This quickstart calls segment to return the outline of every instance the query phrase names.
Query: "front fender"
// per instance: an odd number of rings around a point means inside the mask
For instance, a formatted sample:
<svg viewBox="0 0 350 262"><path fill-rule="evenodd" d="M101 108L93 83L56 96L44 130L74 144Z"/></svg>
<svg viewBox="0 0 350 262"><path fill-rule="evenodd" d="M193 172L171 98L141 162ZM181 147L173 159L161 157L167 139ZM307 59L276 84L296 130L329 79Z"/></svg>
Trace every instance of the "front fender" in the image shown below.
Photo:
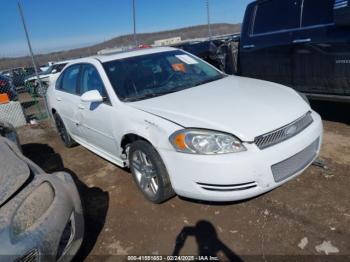
<svg viewBox="0 0 350 262"><path fill-rule="evenodd" d="M118 119L123 119L122 123L116 123L117 125L114 129L116 133L116 137L119 137L121 142L123 137L130 134L133 134L143 138L148 141L157 149L172 150L172 146L169 142L169 136L183 127L163 118L159 117L132 107L125 106L125 110L119 110L124 112L124 117ZM121 144L120 145L120 151L122 151ZM126 115L129 117L125 118L125 116Z"/></svg>

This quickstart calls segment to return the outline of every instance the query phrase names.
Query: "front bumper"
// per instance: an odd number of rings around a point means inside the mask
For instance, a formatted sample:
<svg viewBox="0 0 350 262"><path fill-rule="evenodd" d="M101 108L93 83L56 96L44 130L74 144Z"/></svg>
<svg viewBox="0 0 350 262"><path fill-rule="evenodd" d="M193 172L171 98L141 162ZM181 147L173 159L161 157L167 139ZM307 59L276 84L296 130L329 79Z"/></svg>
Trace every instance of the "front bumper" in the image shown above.
<svg viewBox="0 0 350 262"><path fill-rule="evenodd" d="M82 243L84 231L84 225L83 212L78 192L74 183L70 175L62 172L51 175L37 175L28 187L25 189L3 207L0 216L0 254L4 261L21 261L27 256L33 256L37 259L32 261L70 261L74 256ZM55 194L54 199L51 205L48 209L35 223L22 233L15 235L13 230L12 223L16 211L32 191L43 183L49 183L52 187ZM71 230L69 234L69 241L62 241L65 229ZM62 243L67 243L63 247Z"/></svg>
<svg viewBox="0 0 350 262"><path fill-rule="evenodd" d="M272 190L299 175L316 159L319 154L323 135L323 127L321 118L317 113L311 112L314 122L308 127L300 133L289 139L271 147L261 150L254 143L244 143L248 151L239 153L213 156L197 155L186 154L168 150L158 150L167 168L173 188L178 195L194 199L209 201L236 201L251 198ZM313 156L309 159L300 159L303 163L295 172L282 181L276 182L272 171L272 167L295 156L303 156L302 152L313 144L315 145Z"/></svg>

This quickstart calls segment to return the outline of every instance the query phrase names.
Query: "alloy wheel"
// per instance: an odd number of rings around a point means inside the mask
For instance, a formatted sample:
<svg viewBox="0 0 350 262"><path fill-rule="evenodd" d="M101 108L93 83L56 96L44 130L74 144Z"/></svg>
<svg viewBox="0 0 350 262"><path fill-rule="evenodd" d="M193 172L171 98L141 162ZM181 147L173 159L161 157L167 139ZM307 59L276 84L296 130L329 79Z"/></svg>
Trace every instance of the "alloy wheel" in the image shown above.
<svg viewBox="0 0 350 262"><path fill-rule="evenodd" d="M132 160L132 167L134 171L139 187L141 188L144 193L151 197L153 197L157 195L159 187L158 182L158 178L156 170L152 162L148 156L147 155L147 154L140 150L138 150L133 153Z"/></svg>

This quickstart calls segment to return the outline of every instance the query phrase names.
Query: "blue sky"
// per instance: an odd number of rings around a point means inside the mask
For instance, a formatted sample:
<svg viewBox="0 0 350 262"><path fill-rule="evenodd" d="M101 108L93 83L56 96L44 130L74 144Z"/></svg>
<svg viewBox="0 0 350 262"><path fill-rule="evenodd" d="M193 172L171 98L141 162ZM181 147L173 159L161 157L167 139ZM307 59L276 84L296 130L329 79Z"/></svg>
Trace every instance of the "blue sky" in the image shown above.
<svg viewBox="0 0 350 262"><path fill-rule="evenodd" d="M35 52L40 53L60 50L84 46L107 40L116 36L131 33L133 29L132 24L132 0L21 0L33 47ZM206 23L206 17L205 0L136 0L137 12L137 32L151 32L177 28ZM17 0L1 0L0 31L0 57L24 55L28 53L24 34L17 7ZM246 5L253 0L210 0L212 23L224 22L231 23L242 22Z"/></svg>

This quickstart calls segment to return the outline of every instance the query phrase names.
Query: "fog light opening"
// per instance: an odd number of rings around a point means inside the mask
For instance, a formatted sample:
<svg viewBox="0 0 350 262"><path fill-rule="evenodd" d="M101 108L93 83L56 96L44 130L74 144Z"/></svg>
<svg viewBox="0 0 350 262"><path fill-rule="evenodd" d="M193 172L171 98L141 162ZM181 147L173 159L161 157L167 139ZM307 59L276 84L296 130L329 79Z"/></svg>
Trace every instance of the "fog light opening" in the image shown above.
<svg viewBox="0 0 350 262"><path fill-rule="evenodd" d="M27 253L23 256L15 260L15 262L38 262L39 260L39 251L37 249L33 249Z"/></svg>
<svg viewBox="0 0 350 262"><path fill-rule="evenodd" d="M62 234L58 248L56 259L58 260L60 258L66 253L70 246L74 238L75 234L75 223L74 214L72 214L66 225Z"/></svg>

